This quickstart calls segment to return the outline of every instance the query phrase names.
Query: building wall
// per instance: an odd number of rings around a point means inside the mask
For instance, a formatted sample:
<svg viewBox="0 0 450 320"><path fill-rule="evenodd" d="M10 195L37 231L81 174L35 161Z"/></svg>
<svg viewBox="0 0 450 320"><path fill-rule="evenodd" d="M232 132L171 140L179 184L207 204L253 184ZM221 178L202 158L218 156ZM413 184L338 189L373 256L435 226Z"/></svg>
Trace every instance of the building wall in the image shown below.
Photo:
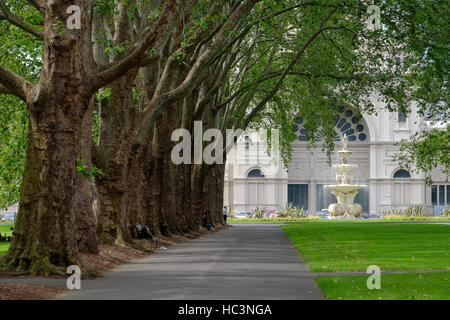
<svg viewBox="0 0 450 320"><path fill-rule="evenodd" d="M399 121L398 113L391 113L380 107L378 115L365 115L359 122L365 127L363 132L368 137L363 141L349 141L349 150L353 152L349 161L360 166L354 173L354 184L367 185L368 201L368 213L377 213L384 209L395 207L404 208L410 204L425 205L430 215L434 212L431 193L432 188L425 185L425 175L410 172L411 178L394 178L394 173L401 168L392 160L399 147L395 144L422 129L424 124L421 119L413 116L415 107L413 105L411 114L403 121ZM335 172L327 162L327 157L320 147L308 150L306 141L300 141L301 124L298 129L299 139L292 143L292 159L286 171L280 164L277 172L266 172L267 162L271 159L266 155L258 155L253 147L258 144L254 137L245 157L237 156L246 140L241 137L229 156L227 162L225 181L225 205L231 207L231 211L249 211L256 207L264 207L269 210L278 210L288 203L288 184L308 184L308 210L313 213L321 210L316 207L317 194L316 189L318 184L335 184ZM442 184L446 189L448 177L444 176L438 167L433 171L432 178L437 183L436 187L439 193ZM247 178L248 173L253 169L259 169L266 174L264 178ZM343 133L336 125L336 130L339 136L335 138L341 140ZM332 163L338 163L337 152L332 155ZM446 192L444 201L450 203L450 185L449 188L449 197ZM341 141L336 141L336 150L342 149ZM355 124L351 124L351 128L355 128ZM347 118L348 123L352 118Z"/></svg>
<svg viewBox="0 0 450 320"><path fill-rule="evenodd" d="M17 204L15 204L11 206L6 209L7 210L0 209L0 217L3 217L4 214L9 213L13 213L11 212L17 213L18 211L19 205Z"/></svg>

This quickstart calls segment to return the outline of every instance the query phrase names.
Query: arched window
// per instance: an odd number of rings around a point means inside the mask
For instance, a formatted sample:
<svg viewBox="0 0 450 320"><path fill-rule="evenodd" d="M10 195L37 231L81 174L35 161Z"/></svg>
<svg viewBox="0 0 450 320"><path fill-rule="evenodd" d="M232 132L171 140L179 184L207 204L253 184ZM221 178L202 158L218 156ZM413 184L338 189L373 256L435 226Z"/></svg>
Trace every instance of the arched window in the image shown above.
<svg viewBox="0 0 450 320"><path fill-rule="evenodd" d="M261 170L259 169L254 169L249 172L247 177L250 178L263 178L265 177Z"/></svg>
<svg viewBox="0 0 450 320"><path fill-rule="evenodd" d="M399 111L398 112L398 122L404 122L402 123L406 122L406 120L407 116L405 112Z"/></svg>
<svg viewBox="0 0 450 320"><path fill-rule="evenodd" d="M411 178L411 176L409 172L403 169L400 169L395 172L393 177L396 178Z"/></svg>
<svg viewBox="0 0 450 320"><path fill-rule="evenodd" d="M348 138L348 141L366 143L368 142L368 131L361 115L356 114L355 112L342 106L337 108L338 114L335 120L335 134L334 141L341 141L343 135L346 134ZM307 131L304 126L304 120L300 115L296 119L296 124L294 124L292 130L297 136L299 141L306 142L307 140ZM324 134L321 127L315 135L315 141L319 142L324 140Z"/></svg>

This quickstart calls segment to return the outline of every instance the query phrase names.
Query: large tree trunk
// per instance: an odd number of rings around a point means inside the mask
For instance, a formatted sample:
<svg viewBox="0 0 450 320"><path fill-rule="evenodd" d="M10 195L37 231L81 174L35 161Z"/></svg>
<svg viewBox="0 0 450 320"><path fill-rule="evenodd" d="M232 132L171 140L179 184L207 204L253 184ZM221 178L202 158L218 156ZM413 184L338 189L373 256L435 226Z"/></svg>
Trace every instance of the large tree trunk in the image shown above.
<svg viewBox="0 0 450 320"><path fill-rule="evenodd" d="M82 210L77 206L76 189L81 184L79 174L76 169L76 160L81 154L81 135L82 117L79 108L84 103L75 100L73 95L67 95L65 99L60 96L49 99L41 112L30 112L30 125L27 150L27 157L21 191L19 211L13 237L13 241L6 257L7 264L20 270L30 269L33 274L46 274L63 271L57 267L73 264L79 264L79 249L96 252L96 246L94 242L88 244L82 239L96 239L91 233L92 210ZM79 234L83 230L88 233ZM77 192L81 196L82 190ZM85 101L85 106L90 102ZM88 199L89 194L84 194Z"/></svg>
<svg viewBox="0 0 450 320"><path fill-rule="evenodd" d="M132 85L137 72L133 71L112 83L110 99L101 103L100 108L100 126L98 151L96 155L96 163L104 174L103 178L97 179L95 188L96 192L95 209L97 221L97 234L100 242L105 244L116 243L121 244L131 241L130 231L127 225L127 217L126 188L127 174L129 170L130 144L132 137L132 123L134 116Z"/></svg>
<svg viewBox="0 0 450 320"><path fill-rule="evenodd" d="M214 205L211 211L215 213L215 220L217 224L225 224L223 217L223 204L224 186L224 182L225 164L217 164L214 170L215 173L213 181L214 191L214 202L213 200Z"/></svg>
<svg viewBox="0 0 450 320"><path fill-rule="evenodd" d="M75 236L78 248L80 252L98 253L98 244L95 231L96 222L93 210L93 201L94 199L92 177L88 178L78 173L77 179L75 202L76 200L75 207L78 211L75 222L76 230ZM83 118L80 139L81 144L80 159L83 159L86 166L91 167L92 165L92 121L93 99L91 99L88 110Z"/></svg>
<svg viewBox="0 0 450 320"><path fill-rule="evenodd" d="M162 139L162 137L166 132L166 127L165 122L161 121L156 124L152 141L151 148L152 149L151 156L152 173L150 182L151 184L151 190L152 200L151 205L152 211L149 215L156 217L158 223L157 227L163 235L170 235L169 224L168 218L165 211L169 213L167 209L163 204L162 200L163 194L164 164L165 143L168 141Z"/></svg>
<svg viewBox="0 0 450 320"><path fill-rule="evenodd" d="M200 164L196 165L192 165L191 172L191 215L194 222L199 228L201 225L201 221L202 215L205 211L204 203L203 199L204 193L203 194L205 175L204 177L205 166Z"/></svg>
<svg viewBox="0 0 450 320"><path fill-rule="evenodd" d="M126 204L127 218L125 222L125 227L131 231L130 235L137 236L134 224L147 224L155 233L155 219L149 216L151 197L149 194L149 183L151 171L147 154L147 147L141 149L139 153L130 159L127 176L126 187Z"/></svg>
<svg viewBox="0 0 450 320"><path fill-rule="evenodd" d="M204 170L206 176L203 183L203 193L202 197L203 201L202 205L205 210L209 210L210 214L209 219L213 225L224 225L222 210L223 206L223 181L224 175L223 164L214 164L213 167L204 164Z"/></svg>
<svg viewBox="0 0 450 320"><path fill-rule="evenodd" d="M171 157L171 152L174 144L171 140L171 135L173 131L179 127L178 110L178 104L174 103L169 109L164 120L166 124L162 126L159 137L160 143L164 144L164 157L161 195L161 205L164 218L168 225L168 230L170 234L184 234L184 223L180 216L181 212L182 194L179 194L177 186L180 171L179 166L174 164Z"/></svg>
<svg viewBox="0 0 450 320"><path fill-rule="evenodd" d="M29 130L26 161L21 193L19 211L11 246L4 260L9 267L16 267L20 270L30 270L34 274L47 274L55 272L64 272L67 265L80 264L79 252L98 252L92 225L92 211L88 206L79 207L81 202L88 204L90 195L83 192L88 190L76 170L76 159L82 156L83 127L88 121L87 115L92 94L86 87L87 70L93 67L90 53L91 33L89 27L83 28L75 38L70 34L62 34L54 26L65 18L67 6L62 2L49 2L44 17L44 63L40 83L34 87L34 91L27 94L27 104L29 112Z"/></svg>

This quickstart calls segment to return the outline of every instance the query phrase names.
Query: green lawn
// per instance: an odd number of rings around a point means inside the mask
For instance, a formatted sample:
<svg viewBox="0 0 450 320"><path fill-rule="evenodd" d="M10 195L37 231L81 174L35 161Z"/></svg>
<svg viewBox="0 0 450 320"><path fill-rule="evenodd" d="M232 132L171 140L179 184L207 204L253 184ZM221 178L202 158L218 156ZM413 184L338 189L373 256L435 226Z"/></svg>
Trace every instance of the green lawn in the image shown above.
<svg viewBox="0 0 450 320"><path fill-rule="evenodd" d="M304 223L281 226L303 258L312 272L351 271L366 271L369 265L378 265L382 270L405 270L450 269L450 225L416 224L370 223L346 222L308 222Z"/></svg>
<svg viewBox="0 0 450 320"><path fill-rule="evenodd" d="M14 226L11 224L0 224L0 232L3 237L5 234L5 233L9 236L13 235L12 234L12 231L10 230L11 226ZM0 242L0 255L4 255L8 250L10 245L10 242Z"/></svg>
<svg viewBox="0 0 450 320"><path fill-rule="evenodd" d="M381 287L379 290L375 289L368 289L366 283L368 276L350 276L328 277L319 277L315 280L322 290L327 299L334 300L376 300L381 299L386 300L446 300L450 299L450 272L437 272L439 273L395 274L389 274L381 275Z"/></svg>

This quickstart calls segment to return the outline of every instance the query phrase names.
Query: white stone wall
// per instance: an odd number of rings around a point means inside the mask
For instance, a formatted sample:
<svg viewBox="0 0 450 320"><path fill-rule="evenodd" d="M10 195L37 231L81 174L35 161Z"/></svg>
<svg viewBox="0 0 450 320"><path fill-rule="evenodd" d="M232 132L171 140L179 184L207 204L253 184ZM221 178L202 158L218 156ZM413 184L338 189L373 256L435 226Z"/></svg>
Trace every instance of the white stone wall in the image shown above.
<svg viewBox="0 0 450 320"><path fill-rule="evenodd" d="M6 209L7 210L0 209L0 217L1 217L5 214L9 212L13 212L17 213L18 211L19 205L17 204L15 204L11 206Z"/></svg>
<svg viewBox="0 0 450 320"><path fill-rule="evenodd" d="M420 130L424 125L421 119L416 117L413 105L413 112L407 117L405 122L399 122L397 113L391 113L380 107L378 115L364 115L363 123L367 137L367 141L349 141L349 148L353 153L349 161L360 166L355 172L354 183L368 185L369 193L369 213L377 213L384 209L395 207L403 208L411 204L425 205L431 215L433 210L431 199L431 188L425 185L425 175L410 172L411 178L402 179L393 177L400 166L391 159L398 150L396 143ZM328 166L326 154L322 152L320 147L314 150L308 150L306 142L296 141L292 145L293 149L292 160L287 171L281 168L277 174L266 175L265 178L247 178L247 174L251 169L258 168L265 172L265 166L259 163L245 164L236 161L236 157L232 155L228 157L225 184L225 205L230 206L232 211L249 211L257 206L277 210L286 205L288 198L287 190L289 184L308 184L308 203L310 212L315 212L316 194L316 184L327 184L334 182L335 172ZM439 168L433 171L432 178L437 183L448 183L448 177L444 176ZM336 142L336 150L341 149L341 142ZM333 164L338 161L335 153L332 158ZM249 155L248 159L255 159L254 155Z"/></svg>

